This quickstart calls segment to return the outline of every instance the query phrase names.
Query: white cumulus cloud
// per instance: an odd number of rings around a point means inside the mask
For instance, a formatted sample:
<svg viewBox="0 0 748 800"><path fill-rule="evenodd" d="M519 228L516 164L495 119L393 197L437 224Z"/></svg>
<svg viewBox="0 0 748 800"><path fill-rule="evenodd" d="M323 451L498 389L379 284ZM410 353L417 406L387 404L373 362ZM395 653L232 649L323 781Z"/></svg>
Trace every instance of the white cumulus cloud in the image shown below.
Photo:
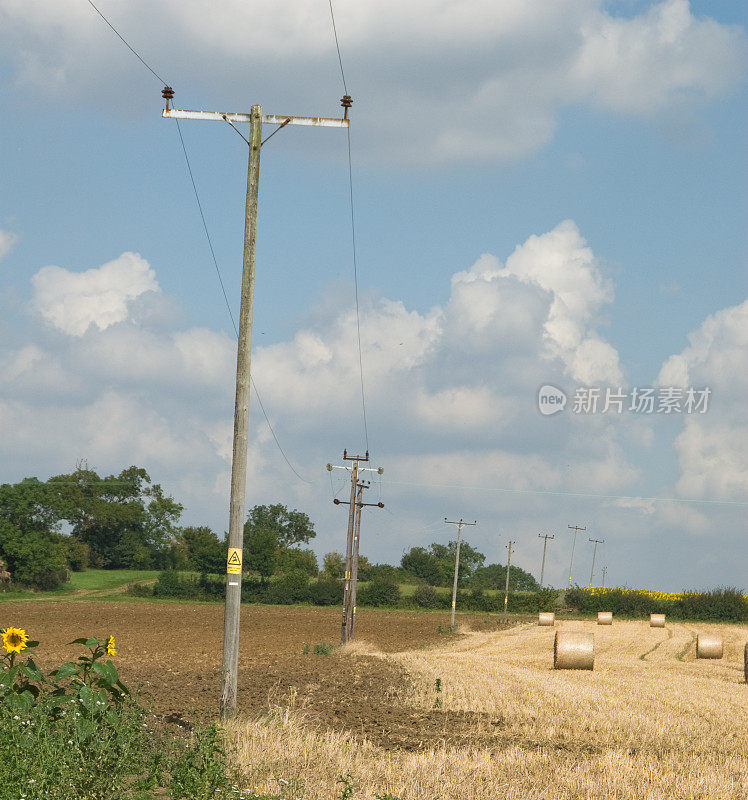
<svg viewBox="0 0 748 800"><path fill-rule="evenodd" d="M671 386L683 389L691 387L710 390L706 412L686 415L683 429L674 442L679 461L680 477L675 487L684 497L709 497L721 499L744 500L748 493L748 421L745 415L745 399L748 394L748 299L739 305L723 309L707 318L697 330L688 335L689 345L681 353L671 356L662 367L657 381L660 386Z"/></svg>
<svg viewBox="0 0 748 800"><path fill-rule="evenodd" d="M100 267L81 272L73 272L58 266L47 266L38 271L32 279L34 292L33 305L46 321L64 333L81 337L92 325L103 330L128 318L128 302L147 292L160 292L154 272L140 255L128 252Z"/></svg>
<svg viewBox="0 0 748 800"><path fill-rule="evenodd" d="M674 108L695 108L737 85L743 76L746 41L742 30L693 13L687 0L664 0L613 12L603 0L417 0L337 0L337 22L352 93L359 146L370 156L408 163L442 163L446 152L452 160L481 161L522 157L551 141L561 108L581 104L611 112L651 118L664 117ZM217 0L209 5L197 0L131 0L105 8L113 23L178 90L178 99L189 107L195 94L209 96L211 107L248 106L260 98L271 113L332 113L331 93L339 83L329 14L320 0ZM1 0L0 5L0 43L15 69L13 82L84 104L105 80L109 101L128 113L143 106L142 93L151 78L87 4L42 0ZM247 74L255 87L263 86L263 98L247 96Z"/></svg>

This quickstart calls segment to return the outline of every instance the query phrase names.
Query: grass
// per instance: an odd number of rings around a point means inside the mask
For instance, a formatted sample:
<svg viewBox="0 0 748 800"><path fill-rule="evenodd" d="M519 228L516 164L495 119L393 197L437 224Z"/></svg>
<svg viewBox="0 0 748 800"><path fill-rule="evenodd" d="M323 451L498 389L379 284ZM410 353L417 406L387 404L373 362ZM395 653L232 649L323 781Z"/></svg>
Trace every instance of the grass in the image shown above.
<svg viewBox="0 0 748 800"><path fill-rule="evenodd" d="M69 584L74 590L99 591L110 591L121 587L133 582L150 581L158 579L159 571L153 570L100 570L90 569L85 571L72 573Z"/></svg>
<svg viewBox="0 0 748 800"><path fill-rule="evenodd" d="M160 571L152 570L111 570L90 569L80 572L72 572L68 583L56 590L41 592L37 592L25 590L13 590L0 592L0 602L14 600L76 599L90 599L94 596L98 599L119 599L119 591L129 584L135 582L151 582L157 579Z"/></svg>
<svg viewBox="0 0 748 800"><path fill-rule="evenodd" d="M276 709L263 719L233 722L227 729L244 782L256 792L278 793L281 779L306 800L321 800L339 796L338 775L350 775L358 788L355 797L367 800L387 795L415 800L457 796L464 800L525 800L601 800L615 797L654 800L713 800L748 796L748 756L746 690L742 674L742 650L748 635L747 626L709 624L699 630L719 632L725 639L725 657L720 661L696 661L691 629L670 623L667 630L651 629L647 622L617 622L610 628L595 628L596 660L594 672L552 671L553 631L530 624L497 633L475 633L437 648L386 655L406 669L412 681L411 693L395 702L418 709L434 709L438 679L440 708L447 714L477 712L474 746L431 744L416 752L378 747L347 732L324 730L305 724L303 709ZM591 630L591 623L573 620L556 626L568 630Z"/></svg>

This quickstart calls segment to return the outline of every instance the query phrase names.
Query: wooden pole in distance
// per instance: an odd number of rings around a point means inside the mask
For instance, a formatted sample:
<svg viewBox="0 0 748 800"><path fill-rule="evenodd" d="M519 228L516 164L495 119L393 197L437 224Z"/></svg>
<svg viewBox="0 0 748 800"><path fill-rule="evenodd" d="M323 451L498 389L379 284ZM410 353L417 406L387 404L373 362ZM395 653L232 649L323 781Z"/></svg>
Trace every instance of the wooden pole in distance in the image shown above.
<svg viewBox="0 0 748 800"><path fill-rule="evenodd" d="M470 525L470 526L477 525L477 521L470 523L464 522L462 518L458 521L449 521L445 516L444 521L447 524L454 524L458 526L458 536L456 546L455 562L451 608L450 628L454 631L455 625L456 599L457 591L459 568L459 564L461 541L461 531L463 526Z"/></svg>
<svg viewBox="0 0 748 800"><path fill-rule="evenodd" d="M548 535L538 534L538 538L544 538L544 542L542 562L541 569L540 584L540 588L542 591L544 580L544 567L545 563L546 555L547 542L549 538L554 539L556 535Z"/></svg>
<svg viewBox="0 0 748 800"><path fill-rule="evenodd" d="M260 157L262 136L262 107L254 104L251 110L248 172L245 219L244 250L237 360L236 389L230 503L229 538L229 557L227 571L220 717L225 718L235 717L237 709L237 686L244 516L246 485L250 387L251 344L252 336Z"/></svg>
<svg viewBox="0 0 748 800"><path fill-rule="evenodd" d="M605 540L600 540L589 538L589 542L594 542L592 563L590 575L589 585L590 589L592 586L596 556L596 551L598 543L604 543Z"/></svg>
<svg viewBox="0 0 748 800"><path fill-rule="evenodd" d="M508 618L508 604L509 582L511 558L512 546L515 542L510 541L507 546L508 550L508 555L506 573L505 591L504 606L503 621L506 622Z"/></svg>

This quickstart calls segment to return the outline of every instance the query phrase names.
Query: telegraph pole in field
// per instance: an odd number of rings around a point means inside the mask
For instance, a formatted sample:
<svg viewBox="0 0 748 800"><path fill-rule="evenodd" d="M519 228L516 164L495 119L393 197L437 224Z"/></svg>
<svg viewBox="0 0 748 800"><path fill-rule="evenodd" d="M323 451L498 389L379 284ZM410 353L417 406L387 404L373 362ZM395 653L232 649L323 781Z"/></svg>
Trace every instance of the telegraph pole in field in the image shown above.
<svg viewBox="0 0 748 800"><path fill-rule="evenodd" d="M577 535L578 531L586 531L586 527L573 526L569 525L568 528L574 530L573 544L571 554L569 574L568 583L571 588L572 582L572 573L574 553Z"/></svg>
<svg viewBox="0 0 748 800"><path fill-rule="evenodd" d="M363 503L363 491L370 487L370 482L359 482L359 473L367 471L383 474L383 467L375 468L361 467L360 462L369 462L369 453L367 449L365 456L347 456L347 450L343 452L343 460L352 462L352 467L336 466L329 463L326 466L327 470L340 469L350 470L351 478L350 501L341 501L336 498L332 501L337 505L344 504L349 505L344 582L343 608L341 626L341 645L353 638L355 625L361 512L364 506L375 506L384 509L384 503Z"/></svg>
<svg viewBox="0 0 748 800"><path fill-rule="evenodd" d="M344 119L264 115L260 105L252 105L250 113L230 113L178 110L169 107L175 91L167 86L162 93L165 103L163 118L209 120L228 123L239 132L234 123L249 123L249 140L239 133L249 146L241 300L238 338L229 531L222 673L222 688L220 702L220 718L235 717L237 706L236 690L237 685L242 566L244 510L246 489L251 347L253 316L260 158L263 124L271 124L280 126L268 138L287 125L296 125L343 128L349 128L348 111L352 101L348 94L340 101L345 109Z"/></svg>
<svg viewBox="0 0 748 800"><path fill-rule="evenodd" d="M538 537L544 539L544 543L542 560L540 582L540 588L542 591L544 579L544 569L546 554L547 543L548 539L554 539L555 535L547 535L538 534Z"/></svg>
<svg viewBox="0 0 748 800"><path fill-rule="evenodd" d="M458 579L461 538L461 531L463 526L473 526L477 525L477 520L472 523L465 522L461 519L458 521L449 521L446 516L443 521L447 524L454 524L458 526L458 535L456 547L455 563L452 598L451 609L451 618L450 627L453 631L455 627L455 619L456 599Z"/></svg>
<svg viewBox="0 0 748 800"><path fill-rule="evenodd" d="M507 546L508 554L506 572L505 594L504 603L504 608L503 621L506 622L508 617L507 613L508 609L508 598L509 588L510 570L512 547L517 541L510 541Z"/></svg>
<svg viewBox="0 0 748 800"><path fill-rule="evenodd" d="M607 566L603 566L602 569L602 588L605 588L605 581L607 569Z"/></svg>
<svg viewBox="0 0 748 800"><path fill-rule="evenodd" d="M606 540L600 540L589 538L589 542L594 542L593 553L592 565L590 575L589 586L591 589L593 580L596 551L597 545L604 542Z"/></svg>

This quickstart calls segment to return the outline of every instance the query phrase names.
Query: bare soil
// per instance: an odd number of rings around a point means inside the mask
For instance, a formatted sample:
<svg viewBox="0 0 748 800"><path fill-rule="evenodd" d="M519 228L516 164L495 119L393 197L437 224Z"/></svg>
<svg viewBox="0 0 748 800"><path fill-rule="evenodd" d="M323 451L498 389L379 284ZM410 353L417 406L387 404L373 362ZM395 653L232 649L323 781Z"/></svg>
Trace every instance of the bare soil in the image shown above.
<svg viewBox="0 0 748 800"><path fill-rule="evenodd" d="M411 690L406 671L391 659L371 655L313 654L314 644L338 642L341 612L336 608L244 606L242 617L238 687L239 713L254 717L275 706L289 706L301 710L309 725L349 731L388 749L417 750L437 742L478 744L503 722L481 713L414 708L407 700ZM80 636L114 634L118 651L114 660L126 684L140 689L144 699L161 719L185 726L217 716L224 612L221 605L77 601L73 602L17 602L0 604L0 627L11 625L25 628L30 637L40 641L37 660L45 669L76 658L82 647L67 643ZM374 650L388 653L443 644L460 636L438 632L448 626L447 614L364 610L357 617L357 639L369 643ZM469 623L472 629L499 629L498 617L458 614L458 623Z"/></svg>

